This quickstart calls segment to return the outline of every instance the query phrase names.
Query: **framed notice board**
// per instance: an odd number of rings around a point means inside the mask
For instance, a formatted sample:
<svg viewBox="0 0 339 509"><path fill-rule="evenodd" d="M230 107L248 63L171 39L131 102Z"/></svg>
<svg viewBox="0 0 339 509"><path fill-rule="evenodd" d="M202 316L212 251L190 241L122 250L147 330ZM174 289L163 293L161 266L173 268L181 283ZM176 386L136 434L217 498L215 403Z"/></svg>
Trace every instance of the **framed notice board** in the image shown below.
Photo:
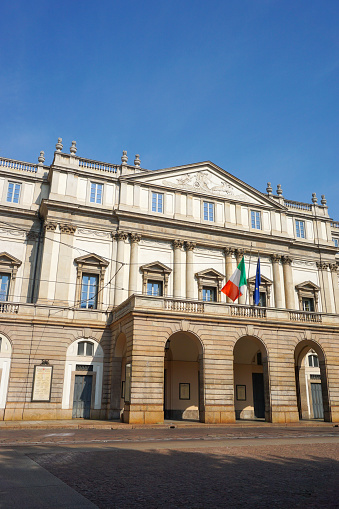
<svg viewBox="0 0 339 509"><path fill-rule="evenodd" d="M31 402L50 402L51 396L52 375L53 371L53 367L49 365L41 364L43 365L36 365L34 368L34 372Z"/></svg>

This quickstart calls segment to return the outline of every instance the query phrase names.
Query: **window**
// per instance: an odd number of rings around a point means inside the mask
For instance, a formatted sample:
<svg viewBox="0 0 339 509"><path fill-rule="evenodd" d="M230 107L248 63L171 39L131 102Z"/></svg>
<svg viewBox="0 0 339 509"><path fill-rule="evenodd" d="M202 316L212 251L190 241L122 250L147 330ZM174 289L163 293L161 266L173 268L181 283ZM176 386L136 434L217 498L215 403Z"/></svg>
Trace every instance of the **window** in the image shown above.
<svg viewBox="0 0 339 509"><path fill-rule="evenodd" d="M7 301L8 299L9 287L10 279L10 275L8 274L0 273L0 301Z"/></svg>
<svg viewBox="0 0 339 509"><path fill-rule="evenodd" d="M203 214L204 220L209 221L214 221L214 203L212 202L208 202L204 201L203 204Z"/></svg>
<svg viewBox="0 0 339 509"><path fill-rule="evenodd" d="M319 367L319 360L317 355L309 355L308 357L309 367Z"/></svg>
<svg viewBox="0 0 339 509"><path fill-rule="evenodd" d="M302 306L304 311L314 312L314 299L312 298L302 298Z"/></svg>
<svg viewBox="0 0 339 509"><path fill-rule="evenodd" d="M90 198L90 202L92 203L96 203L101 204L102 202L102 198L103 186L102 184L94 183L92 181L91 185Z"/></svg>
<svg viewBox="0 0 339 509"><path fill-rule="evenodd" d="M86 341L82 341L78 343L78 348L77 355L82 356L93 356L94 348L94 347L93 343Z"/></svg>
<svg viewBox="0 0 339 509"><path fill-rule="evenodd" d="M265 307L266 307L267 303L266 296L266 291L260 291L259 294L259 301L258 306ZM254 294L253 296L253 306L254 304Z"/></svg>
<svg viewBox="0 0 339 509"><path fill-rule="evenodd" d="M147 283L147 295L156 296L162 296L163 294L163 286L161 281L156 281L148 280Z"/></svg>
<svg viewBox="0 0 339 509"><path fill-rule="evenodd" d="M81 295L81 299L80 308L95 309L97 308L98 280L98 275L89 275L83 274L82 279Z"/></svg>
<svg viewBox="0 0 339 509"><path fill-rule="evenodd" d="M254 229L261 229L261 212L252 210L251 213L251 227Z"/></svg>
<svg viewBox="0 0 339 509"><path fill-rule="evenodd" d="M339 239L337 238L332 238L332 240L334 244L335 247L339 247Z"/></svg>
<svg viewBox="0 0 339 509"><path fill-rule="evenodd" d="M299 238L305 238L305 222L300 220L296 220L296 236Z"/></svg>
<svg viewBox="0 0 339 509"><path fill-rule="evenodd" d="M154 212L163 213L163 194L161 193L152 192L152 211Z"/></svg>
<svg viewBox="0 0 339 509"><path fill-rule="evenodd" d="M15 203L19 203L20 192L21 188L21 184L12 182L10 182L8 183L7 202Z"/></svg>
<svg viewBox="0 0 339 509"><path fill-rule="evenodd" d="M203 287L202 292L202 300L208 302L214 302L217 300L216 297L216 288L212 287Z"/></svg>

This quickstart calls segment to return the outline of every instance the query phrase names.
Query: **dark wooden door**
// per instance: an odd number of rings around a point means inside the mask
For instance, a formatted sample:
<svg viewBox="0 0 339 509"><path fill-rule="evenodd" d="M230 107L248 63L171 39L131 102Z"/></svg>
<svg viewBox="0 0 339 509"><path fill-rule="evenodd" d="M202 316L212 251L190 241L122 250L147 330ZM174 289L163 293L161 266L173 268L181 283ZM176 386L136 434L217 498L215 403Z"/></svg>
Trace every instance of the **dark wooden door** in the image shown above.
<svg viewBox="0 0 339 509"><path fill-rule="evenodd" d="M322 393L321 384L319 383L311 383L312 404L313 406L313 417L315 418L322 419L324 418L323 405Z"/></svg>
<svg viewBox="0 0 339 509"><path fill-rule="evenodd" d="M91 401L92 387L92 375L76 375L75 378L74 390L73 407L72 418L90 418Z"/></svg>
<svg viewBox="0 0 339 509"><path fill-rule="evenodd" d="M252 373L253 394L254 410L254 414L256 418L265 418L265 408L264 385L264 378L263 373Z"/></svg>

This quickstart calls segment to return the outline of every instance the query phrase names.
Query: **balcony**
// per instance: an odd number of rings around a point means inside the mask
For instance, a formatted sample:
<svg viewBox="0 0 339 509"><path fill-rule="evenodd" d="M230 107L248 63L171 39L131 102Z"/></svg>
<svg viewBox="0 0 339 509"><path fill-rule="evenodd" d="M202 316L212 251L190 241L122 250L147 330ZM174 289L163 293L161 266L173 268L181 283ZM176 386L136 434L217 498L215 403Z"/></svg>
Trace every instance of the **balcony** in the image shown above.
<svg viewBox="0 0 339 509"><path fill-rule="evenodd" d="M201 301L160 297L133 295L113 310L113 322L132 311L143 311L151 313L159 312L172 315L192 315L208 317L247 320L251 319L258 320L265 322L278 322L306 324L333 325L339 325L339 315L273 308L269 307L260 307L254 306Z"/></svg>

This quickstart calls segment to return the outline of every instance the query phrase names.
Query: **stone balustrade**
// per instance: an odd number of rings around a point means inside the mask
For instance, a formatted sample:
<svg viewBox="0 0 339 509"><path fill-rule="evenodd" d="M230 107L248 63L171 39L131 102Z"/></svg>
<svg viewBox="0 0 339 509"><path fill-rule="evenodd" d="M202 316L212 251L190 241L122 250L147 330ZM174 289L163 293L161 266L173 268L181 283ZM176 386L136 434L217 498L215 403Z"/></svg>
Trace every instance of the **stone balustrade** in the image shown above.
<svg viewBox="0 0 339 509"><path fill-rule="evenodd" d="M3 167L13 169L30 172L35 173L37 173L38 169L37 165L21 161L5 158L0 157L0 166Z"/></svg>
<svg viewBox="0 0 339 509"><path fill-rule="evenodd" d="M107 163L92 160L83 158L77 158L78 160L79 167L84 168L91 170L96 170L113 173L117 173L119 167L120 166Z"/></svg>
<svg viewBox="0 0 339 509"><path fill-rule="evenodd" d="M299 202L291 200L286 200L285 198L284 202L285 206L289 208L301 210L306 211L312 211L312 205L307 203Z"/></svg>

